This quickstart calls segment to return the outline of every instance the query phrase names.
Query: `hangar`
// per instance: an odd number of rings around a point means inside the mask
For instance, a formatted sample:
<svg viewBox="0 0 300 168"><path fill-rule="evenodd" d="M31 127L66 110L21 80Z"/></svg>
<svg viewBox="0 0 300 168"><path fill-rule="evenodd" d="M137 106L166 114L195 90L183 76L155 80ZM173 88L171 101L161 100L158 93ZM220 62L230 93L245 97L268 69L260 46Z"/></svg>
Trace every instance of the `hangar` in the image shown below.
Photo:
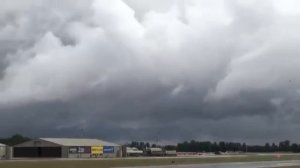
<svg viewBox="0 0 300 168"><path fill-rule="evenodd" d="M23 143L13 146L13 157L16 158L110 158L121 157L121 146L117 144L97 139L85 139L63 138L40 138Z"/></svg>

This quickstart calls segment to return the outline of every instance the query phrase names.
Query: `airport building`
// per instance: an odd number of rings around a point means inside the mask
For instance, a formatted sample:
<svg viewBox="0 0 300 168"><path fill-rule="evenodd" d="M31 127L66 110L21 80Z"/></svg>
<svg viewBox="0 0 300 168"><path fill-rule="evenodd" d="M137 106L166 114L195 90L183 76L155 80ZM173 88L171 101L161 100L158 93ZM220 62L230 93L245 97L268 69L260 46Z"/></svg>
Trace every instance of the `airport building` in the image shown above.
<svg viewBox="0 0 300 168"><path fill-rule="evenodd" d="M122 157L122 150L120 145L113 143L97 139L84 139L62 138L41 138L33 140L20 144L13 146L13 157L16 158L111 158Z"/></svg>

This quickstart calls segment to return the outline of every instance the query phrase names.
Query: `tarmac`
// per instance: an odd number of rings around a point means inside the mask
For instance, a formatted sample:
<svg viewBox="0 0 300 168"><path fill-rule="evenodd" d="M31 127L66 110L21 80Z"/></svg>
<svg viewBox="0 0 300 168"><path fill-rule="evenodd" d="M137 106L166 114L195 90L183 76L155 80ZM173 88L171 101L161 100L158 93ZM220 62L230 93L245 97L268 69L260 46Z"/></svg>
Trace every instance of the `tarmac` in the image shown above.
<svg viewBox="0 0 300 168"><path fill-rule="evenodd" d="M300 168L300 160L294 160L290 161L275 161L257 162L246 162L230 163L226 163L208 164L201 164L183 165L176 165L160 166L156 166L138 167L139 168L269 168L274 167L293 166L299 166Z"/></svg>

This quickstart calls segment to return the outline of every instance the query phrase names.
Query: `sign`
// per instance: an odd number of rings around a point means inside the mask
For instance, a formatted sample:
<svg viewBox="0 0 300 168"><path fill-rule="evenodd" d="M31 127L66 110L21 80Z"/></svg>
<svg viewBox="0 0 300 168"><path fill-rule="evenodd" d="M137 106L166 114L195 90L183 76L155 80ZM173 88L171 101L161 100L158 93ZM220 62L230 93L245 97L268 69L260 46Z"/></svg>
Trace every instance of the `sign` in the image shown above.
<svg viewBox="0 0 300 168"><path fill-rule="evenodd" d="M86 153L91 153L91 148L89 147L69 147L69 153L71 154Z"/></svg>
<svg viewBox="0 0 300 168"><path fill-rule="evenodd" d="M104 146L103 151L105 153L114 153L114 147L110 146Z"/></svg>
<svg viewBox="0 0 300 168"><path fill-rule="evenodd" d="M83 147L78 147L78 153L85 153L85 148Z"/></svg>
<svg viewBox="0 0 300 168"><path fill-rule="evenodd" d="M91 149L91 153L92 155L96 155L103 154L103 146L92 146Z"/></svg>
<svg viewBox="0 0 300 168"><path fill-rule="evenodd" d="M76 147L70 147L69 149L69 153L73 153L73 154L78 152L78 148Z"/></svg>

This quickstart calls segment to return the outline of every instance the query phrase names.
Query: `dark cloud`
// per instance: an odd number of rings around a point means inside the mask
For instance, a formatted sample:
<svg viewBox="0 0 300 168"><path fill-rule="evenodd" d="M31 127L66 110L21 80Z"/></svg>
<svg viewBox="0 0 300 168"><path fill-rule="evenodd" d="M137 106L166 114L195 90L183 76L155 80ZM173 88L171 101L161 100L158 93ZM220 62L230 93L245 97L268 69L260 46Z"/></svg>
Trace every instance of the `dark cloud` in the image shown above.
<svg viewBox="0 0 300 168"><path fill-rule="evenodd" d="M9 0L0 7L0 116L1 136L6 136L17 132L36 137L98 137L119 142L131 140L144 140L166 142L174 142L193 139L206 140L232 140L256 143L286 139L296 140L300 137L294 133L299 127L299 79L298 75L300 60L298 22L300 15L293 6L299 6L299 2L285 1L269 1L261 2L253 0L245 1L175 1L121 1L117 0L103 1L43 1L29 0L25 1Z"/></svg>

